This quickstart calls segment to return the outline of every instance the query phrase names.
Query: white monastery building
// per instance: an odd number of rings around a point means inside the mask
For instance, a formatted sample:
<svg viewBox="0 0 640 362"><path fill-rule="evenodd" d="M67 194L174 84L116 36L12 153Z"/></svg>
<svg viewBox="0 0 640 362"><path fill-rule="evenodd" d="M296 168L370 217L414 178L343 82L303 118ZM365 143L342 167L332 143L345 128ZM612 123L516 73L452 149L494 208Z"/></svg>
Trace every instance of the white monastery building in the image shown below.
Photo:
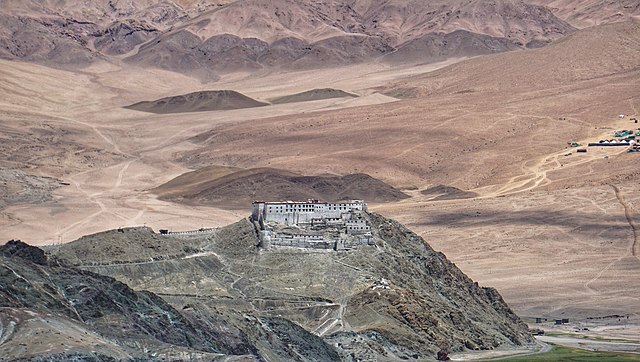
<svg viewBox="0 0 640 362"><path fill-rule="evenodd" d="M278 202L267 202L257 201L253 203L252 219L264 223L274 222L286 225L312 224L322 222L336 222L344 223L348 220L352 220L352 211L367 211L367 204L361 200L352 200L348 202L336 203L320 202L317 200L309 200L305 202L284 201Z"/></svg>
<svg viewBox="0 0 640 362"><path fill-rule="evenodd" d="M373 241L370 226L366 218L367 204L361 200L355 200L334 203L315 200L302 201L304 202L291 201L269 202L257 201L253 202L253 210L251 220L255 223L260 232L261 246L265 247L274 246L288 246L304 248L344 250L361 245L369 244Z"/></svg>

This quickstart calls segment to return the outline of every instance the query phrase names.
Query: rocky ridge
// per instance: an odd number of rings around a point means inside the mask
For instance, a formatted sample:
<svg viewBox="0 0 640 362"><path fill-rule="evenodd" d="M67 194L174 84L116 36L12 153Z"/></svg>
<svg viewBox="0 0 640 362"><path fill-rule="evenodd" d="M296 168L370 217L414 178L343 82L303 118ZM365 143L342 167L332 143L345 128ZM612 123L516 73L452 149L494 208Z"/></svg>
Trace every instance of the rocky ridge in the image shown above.
<svg viewBox="0 0 640 362"><path fill-rule="evenodd" d="M448 57L464 57L542 45L563 37L574 31L573 27L553 14L547 7L520 0L502 0L491 3L476 0L467 2L376 0L329 1L318 3L295 0L244 0L217 2L148 1L134 3L100 1L78 5L71 1L52 2L6 1L0 15L0 58L30 61L57 67L85 66L99 60L117 62L123 59L130 65L149 66L186 74L205 80L215 80L221 74L238 71L253 71L265 68L307 69L343 65L382 59L387 62L432 62Z"/></svg>
<svg viewBox="0 0 640 362"><path fill-rule="evenodd" d="M183 237L197 252L183 256L105 263L100 248L107 245L125 248L134 242L127 240L127 235L135 230L125 229L119 239L114 239L115 231L89 236L82 241L59 246L48 251L53 257L72 262L79 268L116 278L137 290L145 289L157 294L175 308L202 321L213 320L224 321L238 330L257 350L256 355L264 357L271 354L276 343L264 344L265 335L289 342L281 351L294 360L314 359L296 355L304 350L297 338L310 333L318 338L313 351L336 354L336 359L351 360L434 358L437 351L444 348L454 351L518 347L532 341L526 326L509 308L494 289L481 287L467 277L443 255L434 251L424 240L398 223L374 214L366 214L373 229L375 245L358 247L347 252L324 251L276 247L264 249L257 247L258 239L252 224L245 220L215 231ZM266 333L253 330L246 325L247 321L260 325ZM175 243L170 236L167 240L168 245Z"/></svg>

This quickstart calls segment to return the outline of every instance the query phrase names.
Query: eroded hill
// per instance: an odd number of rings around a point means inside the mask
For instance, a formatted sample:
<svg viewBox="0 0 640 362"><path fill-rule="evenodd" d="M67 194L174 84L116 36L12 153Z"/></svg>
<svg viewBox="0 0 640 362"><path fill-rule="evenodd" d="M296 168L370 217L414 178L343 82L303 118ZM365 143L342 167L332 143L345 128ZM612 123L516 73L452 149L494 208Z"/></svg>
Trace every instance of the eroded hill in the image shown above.
<svg viewBox="0 0 640 362"><path fill-rule="evenodd" d="M342 90L329 88L325 88L321 89L315 89L294 94L279 97L271 99L271 104L292 103L303 102L320 100L324 99L341 98L354 98L358 97L358 95L351 93L346 92Z"/></svg>
<svg viewBox="0 0 640 362"><path fill-rule="evenodd" d="M124 107L129 109L159 114L174 113L199 112L221 110L228 110L259 107L269 105L266 103L260 102L235 91L229 90L221 90L219 91L202 91L181 95L167 97L151 101L143 101Z"/></svg>

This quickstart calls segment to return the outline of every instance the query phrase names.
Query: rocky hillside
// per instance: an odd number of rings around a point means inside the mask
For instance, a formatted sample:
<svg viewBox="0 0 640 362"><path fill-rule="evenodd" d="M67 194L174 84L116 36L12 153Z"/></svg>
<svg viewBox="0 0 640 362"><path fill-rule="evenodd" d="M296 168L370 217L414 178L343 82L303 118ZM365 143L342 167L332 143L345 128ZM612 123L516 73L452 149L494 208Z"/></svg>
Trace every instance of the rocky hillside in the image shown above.
<svg viewBox="0 0 640 362"><path fill-rule="evenodd" d="M338 358L337 352L319 338L288 321L278 318L235 317L250 334L246 335L230 322L231 318L211 310L205 315L185 305L180 312L155 294L145 291L135 291L115 279L64 265L58 260L49 260L42 250L17 241L10 241L0 248L0 360L40 360L57 361L80 360L104 361L121 360L217 360L229 355L244 356L244 360L259 360L269 356L280 360L289 358L295 348L305 360L321 361L328 356L334 360Z"/></svg>
<svg viewBox="0 0 640 362"><path fill-rule="evenodd" d="M259 249L254 225L245 220L213 232L183 237L198 251L175 257L178 251L166 252L167 257L124 263L120 260L105 264L103 248L116 246L125 249L134 244L140 253L141 239L126 239L130 230L103 233L49 250L54 257L74 263L75 267L116 278L136 290L148 290L159 295L175 308L205 324L215 321L227 323L236 333L236 339L245 338L258 356L265 358L282 352L294 360L311 360L314 353L333 353L345 360L433 359L441 348L453 351L513 348L532 341L525 324L509 309L496 290L479 286L466 276L442 254L434 251L424 240L398 223L374 214L368 214L376 245L364 246L346 252L324 251L288 248ZM264 333L253 329L258 324L276 341L288 340L281 350L274 349L278 342L266 343ZM167 245L181 245L167 236ZM311 349L301 349L304 343L314 343Z"/></svg>
<svg viewBox="0 0 640 362"><path fill-rule="evenodd" d="M137 2L109 1L84 2L64 1L24 1L6 0L0 10L0 58L26 60L54 66L84 66L101 59L117 63L124 59L128 64L165 69L208 80L216 79L217 75L234 71L253 71L264 68L304 69L342 65L381 59L390 62L429 62L448 57L463 57L542 45L563 37L575 30L572 26L554 15L550 8L524 0L473 1L361 0L313 2L300 0L179 1L158 1L148 0Z"/></svg>

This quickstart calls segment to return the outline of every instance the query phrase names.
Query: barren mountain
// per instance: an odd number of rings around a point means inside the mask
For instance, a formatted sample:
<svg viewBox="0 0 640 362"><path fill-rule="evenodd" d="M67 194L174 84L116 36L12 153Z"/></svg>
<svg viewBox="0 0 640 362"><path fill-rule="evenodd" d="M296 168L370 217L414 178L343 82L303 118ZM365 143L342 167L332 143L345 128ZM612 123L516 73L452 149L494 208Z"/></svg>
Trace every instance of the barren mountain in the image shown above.
<svg viewBox="0 0 640 362"><path fill-rule="evenodd" d="M555 15L581 26L623 20L631 16L639 16L639 5L632 1L610 4L600 1L581 2L577 6L570 1L526 1L520 0L435 2L388 0L371 0L330 1L319 4L300 0L242 0L222 2L197 2L147 1L131 3L99 1L77 5L71 1L45 2L4 0L0 15L0 57L38 62L54 66L86 66L97 60L116 61L118 56L125 55L128 63L159 68L186 74L205 80L216 79L217 74L238 71L253 71L276 66L303 69L340 65L370 61L384 56L388 62L432 62L452 57L472 56L529 47L539 47L572 33L574 28Z"/></svg>
<svg viewBox="0 0 640 362"><path fill-rule="evenodd" d="M162 198L176 202L205 205L215 205L222 208L230 208L247 209L253 200L300 200L315 199L333 202L342 200L363 199L373 203L396 201L409 197L407 195L385 183L365 174L351 174L342 176L328 175L305 176L277 169L265 168L232 171L227 168L212 166L182 175L152 190Z"/></svg>
<svg viewBox="0 0 640 362"><path fill-rule="evenodd" d="M184 15L183 8L171 1L145 0L132 2L100 0L89 2L80 2L65 0L60 1L44 0L2 0L2 9L4 13L25 17L69 18L81 23L89 23L101 26L126 19L144 19L159 25L164 24L170 25Z"/></svg>
<svg viewBox="0 0 640 362"><path fill-rule="evenodd" d="M98 1L77 6L70 2L5 1L0 16L0 34L4 35L0 44L0 57L26 60L56 66L85 66L99 59L114 62L122 55L129 64L155 67L186 74L205 80L216 79L217 74L238 71L253 71L266 67L286 67L294 69L307 69L371 61L396 51L401 51L400 55L385 59L396 62L433 62L449 57L470 56L545 44L571 33L574 28L553 15L547 8L518 0L502 0L491 3L480 1L435 2L387 0L368 1L358 0L316 3L299 0L241 0L224 3L150 1L131 3Z"/></svg>
<svg viewBox="0 0 640 362"><path fill-rule="evenodd" d="M277 1L252 0L234 2L227 6L201 14L174 32L182 37L188 36L195 41L177 49L162 43L151 42L128 61L138 64L153 65L152 59L162 58L171 64L164 69L187 71L176 65L181 54L186 53L197 58L196 63L208 66L222 72L233 70L249 70L276 65L304 69L348 64L368 61L398 51L401 55L384 58L396 62L432 62L451 57L469 56L515 49L528 45L540 46L572 32L573 28L555 17L546 8L526 4L522 1L507 0L489 4L482 1L459 3L448 3L389 1L330 1L321 5L302 1ZM174 38L173 32L165 36L167 40ZM225 34L228 40L222 43L221 34ZM198 44L195 36L206 40ZM217 44L212 50L206 43ZM259 46L249 46L248 41ZM232 57L227 53L233 49Z"/></svg>
<svg viewBox="0 0 640 362"><path fill-rule="evenodd" d="M513 52L496 56L482 57L448 67L411 80L400 86L418 86L427 94L443 94L449 92L465 92L516 90L530 88L541 90L565 84L595 80L603 77L619 75L634 77L640 66L640 21L628 21L586 29L561 40L545 48L527 52Z"/></svg>
<svg viewBox="0 0 640 362"><path fill-rule="evenodd" d="M76 2L72 1L25 1L3 0L0 11L0 57L8 59L18 59L37 62L53 66L85 66L98 59L107 59L98 51L103 51L105 55L125 53L141 42L151 39L154 35L176 23L181 18L185 17L184 11L178 6L168 1L164 2L150 0L133 2L115 1Z"/></svg>
<svg viewBox="0 0 640 362"><path fill-rule="evenodd" d="M332 0L320 3L291 0L268 1L264 0L244 0L234 2L225 7L208 12L192 20L193 25L188 25L188 30L205 38L222 33L229 33L244 38L259 38L269 43L288 37L300 38L311 43L330 38L354 34L380 37L389 40L389 45L396 46L429 33L446 33L461 30L497 37L503 37L524 44L538 37L542 40L553 40L563 35L572 28L554 16L548 9L519 0L501 0L489 3L482 1L442 1L362 0L340 1Z"/></svg>
<svg viewBox="0 0 640 362"><path fill-rule="evenodd" d="M513 348L531 340L526 327L509 309L494 289L481 287L468 278L441 254L432 250L424 240L394 221L369 213L376 245L359 247L343 254L332 251L317 252L295 249L257 248L258 240L253 225L245 220L212 232L185 236L186 240L176 244L170 236L164 243L165 251L158 253L156 247L165 237L152 235L143 230L127 229L88 236L75 242L50 249L52 254L81 268L114 277L137 289L146 289L159 294L177 309L206 321L217 316L225 316L228 324L238 328L250 342L259 334L251 331L255 320L271 330L269 335L283 339L291 337L294 341L279 354L293 360L308 360L293 334L291 321L303 328L295 334L304 337L305 330L318 336L326 343L323 348L329 351L335 349L343 358L371 360L386 359L432 359L441 347L456 351L470 349ZM264 357L273 352L274 345L256 345L256 355ZM185 241L201 251L185 256L178 256ZM122 248L125 252L110 261L108 248ZM151 254L166 255L149 260ZM306 344L317 343L311 337ZM146 255L137 260L135 254Z"/></svg>
<svg viewBox="0 0 640 362"><path fill-rule="evenodd" d="M521 47L506 38L491 37L487 35L471 33L465 30L457 30L453 32L445 34L440 33L434 34L428 34L416 39L411 40L406 43L396 51L384 57L385 60L395 62L407 62L411 61L428 63L429 62L442 61L451 58L457 58L495 53L518 49ZM545 43L540 44L535 39L526 44L529 47L536 47Z"/></svg>

